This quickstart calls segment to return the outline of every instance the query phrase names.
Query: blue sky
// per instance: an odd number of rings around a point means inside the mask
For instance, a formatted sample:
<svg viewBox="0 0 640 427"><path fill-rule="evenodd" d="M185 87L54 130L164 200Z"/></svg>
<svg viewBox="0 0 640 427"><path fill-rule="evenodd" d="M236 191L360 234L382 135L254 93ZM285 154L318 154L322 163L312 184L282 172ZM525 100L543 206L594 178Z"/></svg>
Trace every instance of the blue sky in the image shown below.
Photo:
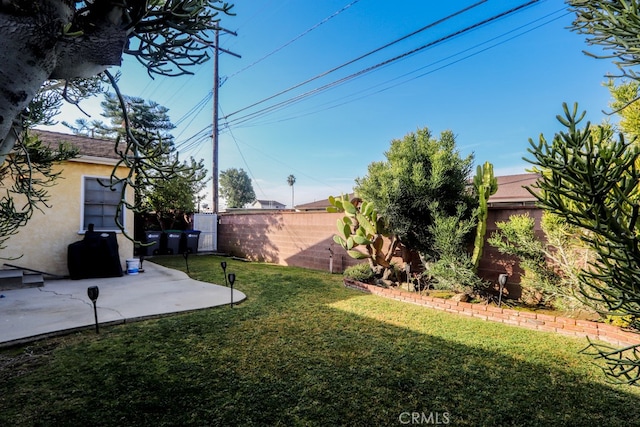
<svg viewBox="0 0 640 427"><path fill-rule="evenodd" d="M417 0L384 1L380 0L265 0L236 2L234 17L223 17L221 26L238 34L220 36L220 46L242 56L220 55L220 122L219 169L242 168L250 174L258 199L273 199L291 206L291 190L285 178L295 174L295 205L351 191L356 177L365 175L370 162L382 160L391 140L426 126L436 135L445 130L453 130L462 156L474 152L476 164L492 161L498 175L521 173L529 166L523 161L530 137L536 140L542 132L549 140L561 127L554 116L562 112L562 102L578 103L592 122L602 122L609 99L604 74L616 72L611 60L587 57L582 50L596 51L585 43L584 37L567 30L573 18L561 0L545 0L495 20L491 18L527 2L502 0L441 2ZM123 94L143 97L168 107L172 121L179 125L173 132L182 155L203 158L211 171L212 61L193 68L195 75L151 80L134 58L125 58L120 85ZM73 107L65 108L59 120L73 121L82 115ZM99 99L82 107L99 120ZM400 39L425 27L430 27L407 38ZM65 131L60 124L51 130Z"/></svg>

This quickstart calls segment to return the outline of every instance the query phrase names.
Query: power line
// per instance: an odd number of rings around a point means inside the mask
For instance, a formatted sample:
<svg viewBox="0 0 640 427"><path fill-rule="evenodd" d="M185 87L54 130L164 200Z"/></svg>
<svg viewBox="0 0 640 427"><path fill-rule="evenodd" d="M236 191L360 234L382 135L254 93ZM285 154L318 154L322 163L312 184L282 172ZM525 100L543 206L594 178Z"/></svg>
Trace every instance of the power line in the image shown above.
<svg viewBox="0 0 640 427"><path fill-rule="evenodd" d="M211 138L211 129L213 125L209 124L191 136L182 141L175 144L176 149L180 151L186 151L191 149L197 146L202 142Z"/></svg>
<svg viewBox="0 0 640 427"><path fill-rule="evenodd" d="M257 180L253 174L243 153L231 129L229 129L228 132L234 142L243 161L246 167L249 174L264 197L267 197L265 192L264 191L260 186Z"/></svg>
<svg viewBox="0 0 640 427"><path fill-rule="evenodd" d="M209 91L204 97L193 106L190 110L183 114L183 116L176 121L174 125L178 126L191 115L195 111L197 110L196 116L201 111L204 105L206 105L213 95L213 91Z"/></svg>
<svg viewBox="0 0 640 427"><path fill-rule="evenodd" d="M383 88L375 93L383 91L434 72L448 66L464 60L483 52L536 29L553 21L561 18L566 15L544 22L537 26L521 33L515 35L507 40L503 40L477 52L472 53L455 61L443 65L443 66L407 80L401 82L389 87ZM464 53L503 37L541 20L558 12L558 10L552 13L488 40L450 56L408 73L383 83L386 84L407 76L416 72ZM441 43L451 38L498 19L516 11L524 8L536 2L532 1L514 8L495 16L449 35L429 44L437 43ZM231 131L229 123L226 123L226 129L231 135L242 158L244 163L262 194L266 195L256 180L240 147L237 139ZM275 158L244 142L243 143L251 149L291 169L291 167L280 160ZM425 47L423 46L374 66L376 68L387 63L408 55L414 54L417 50L420 50ZM327 184L315 178L311 177L301 171L293 169L295 172L311 179L327 186ZM197 140L188 145L190 149L193 146L198 146L201 141ZM354 75L358 76L361 72L365 72L373 67L370 67ZM333 84L340 84L342 78ZM328 108L334 108L339 105L336 105Z"/></svg>
<svg viewBox="0 0 640 427"><path fill-rule="evenodd" d="M426 30L441 24L452 18L468 11L484 3L489 0L482 0L478 2L457 11L408 34L402 37L366 53L358 57L297 84L243 108L235 111L225 116L224 120L236 114L261 104L272 99L296 89L302 86L343 68L369 56L404 40Z"/></svg>
<svg viewBox="0 0 640 427"><path fill-rule="evenodd" d="M341 13L360 1L361 0L355 0L342 8L305 31L279 47L269 53L258 59L252 63L227 77L231 78L241 73L254 66L288 46L319 27Z"/></svg>
<svg viewBox="0 0 640 427"><path fill-rule="evenodd" d="M534 23L539 22L552 16L560 12L565 12L564 14L548 20L513 36L467 55L454 61L449 62L439 67L429 71L375 91L355 98L347 99L358 93L345 96L339 99L346 99L348 100L306 113L288 117L277 120L255 124L254 126L269 124L291 120L334 108L363 99L396 87L418 79L470 58L493 48L501 45L560 19L572 13L566 12L566 8L562 8L548 14L490 39L421 67L412 71L375 85L367 90L388 84L440 63L444 62L461 54L472 50L529 26ZM325 106L340 100L338 99L321 105Z"/></svg>
<svg viewBox="0 0 640 427"><path fill-rule="evenodd" d="M229 121L230 125L237 125L267 114L277 110L291 105L311 96L335 87L382 67L415 54L421 51L454 38L525 8L540 1L541 0L532 0L530 1L480 21L428 43L359 71L337 80L288 99ZM278 95L275 95L266 99L270 99ZM231 115L225 115L225 119ZM247 107L237 112L247 109Z"/></svg>

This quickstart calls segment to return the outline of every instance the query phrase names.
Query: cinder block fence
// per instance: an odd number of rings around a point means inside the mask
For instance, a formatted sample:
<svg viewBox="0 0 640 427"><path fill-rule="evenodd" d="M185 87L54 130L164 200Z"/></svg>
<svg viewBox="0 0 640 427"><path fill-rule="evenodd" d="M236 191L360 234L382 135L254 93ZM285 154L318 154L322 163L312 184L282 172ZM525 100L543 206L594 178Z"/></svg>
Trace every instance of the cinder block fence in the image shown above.
<svg viewBox="0 0 640 427"><path fill-rule="evenodd" d="M224 213L220 214L218 228L218 251L250 260L328 271L331 265L333 273L342 273L346 267L362 262L350 257L343 248L333 241L333 236L336 232L336 221L343 216L338 213L317 212L263 211L248 211ZM484 251L479 270L479 275L488 281L496 282L498 274L507 272L510 276L507 291L510 296L517 298L519 294L519 286L515 286L519 281L522 272L515 259L500 254L496 249L485 243ZM542 236L539 225L541 211L531 207L502 207L490 208L487 229L487 238L496 230L495 221L506 221L510 215L528 212L536 221L536 232Z"/></svg>

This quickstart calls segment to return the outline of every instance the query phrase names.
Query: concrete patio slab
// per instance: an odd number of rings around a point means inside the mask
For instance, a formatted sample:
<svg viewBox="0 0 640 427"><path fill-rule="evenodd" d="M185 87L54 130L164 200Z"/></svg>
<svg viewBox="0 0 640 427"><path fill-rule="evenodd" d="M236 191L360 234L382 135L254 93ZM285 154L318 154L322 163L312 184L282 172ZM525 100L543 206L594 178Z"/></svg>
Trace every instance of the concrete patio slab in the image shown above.
<svg viewBox="0 0 640 427"><path fill-rule="evenodd" d="M232 300L231 288L194 280L182 272L166 268L146 260L143 266L145 271L136 275L126 275L122 277L75 280L47 280L44 287L9 290L0 292L0 348L35 340L48 336L66 333L80 329L95 327L93 305L87 294L87 289L92 286L99 286L99 296L96 303L99 324L122 323L175 313L195 310L230 304ZM233 289L233 303L239 302L245 299L246 295L239 291Z"/></svg>

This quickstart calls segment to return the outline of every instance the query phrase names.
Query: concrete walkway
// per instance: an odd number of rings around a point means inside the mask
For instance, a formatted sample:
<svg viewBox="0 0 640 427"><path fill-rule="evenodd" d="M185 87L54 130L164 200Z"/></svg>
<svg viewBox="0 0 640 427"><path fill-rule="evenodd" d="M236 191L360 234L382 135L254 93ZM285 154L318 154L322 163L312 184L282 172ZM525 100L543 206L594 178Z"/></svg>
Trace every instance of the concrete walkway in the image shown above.
<svg viewBox="0 0 640 427"><path fill-rule="evenodd" d="M46 280L45 287L0 291L0 347L5 347L75 330L95 327L93 305L87 294L87 288L98 285L99 291L97 306L98 320L100 324L122 323L179 312L195 310L230 304L231 300L231 292L230 288L191 279L183 272L166 268L145 260L143 264L144 273L113 278L74 280ZM239 291L233 290L233 303L243 301L247 296Z"/></svg>

